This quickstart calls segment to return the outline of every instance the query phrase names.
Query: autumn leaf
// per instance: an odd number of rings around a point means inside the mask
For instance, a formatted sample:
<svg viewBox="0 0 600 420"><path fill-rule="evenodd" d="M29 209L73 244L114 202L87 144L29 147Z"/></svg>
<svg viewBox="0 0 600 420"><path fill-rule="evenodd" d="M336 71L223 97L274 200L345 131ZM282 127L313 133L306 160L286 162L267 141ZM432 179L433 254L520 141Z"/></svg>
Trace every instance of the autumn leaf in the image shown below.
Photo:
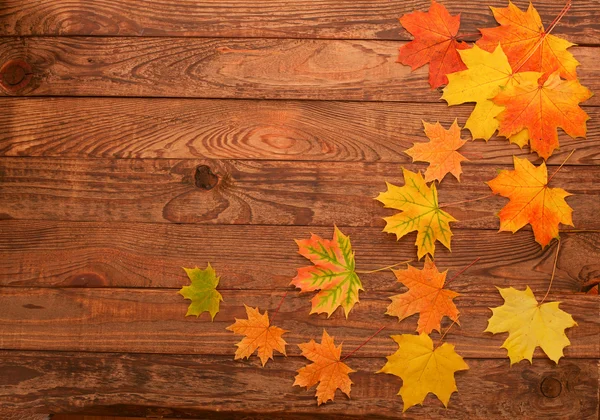
<svg viewBox="0 0 600 420"><path fill-rule="evenodd" d="M408 288L408 292L390 297L392 303L388 306L386 314L398 317L400 321L416 313L420 314L416 332L429 334L434 330L440 331L440 324L443 316L447 316L457 323L459 312L452 300L460 294L443 288L446 278L447 270L440 273L432 260L427 255L422 271L409 265L406 270L393 270L397 280Z"/></svg>
<svg viewBox="0 0 600 420"><path fill-rule="evenodd" d="M525 158L513 157L515 170L502 170L497 177L487 183L494 193L509 198L509 202L498 214L500 221L500 231L510 231L514 233L526 225L531 224L536 241L544 247L554 238L559 238L559 223L573 226L572 219L572 208L566 203L565 198L571 194L560 188L549 188L547 170L544 162L537 168Z"/></svg>
<svg viewBox="0 0 600 420"><path fill-rule="evenodd" d="M235 353L235 360L243 358L249 358L258 348L258 355L264 367L269 358L273 359L273 351L275 350L286 355L285 347L286 343L281 336L287 331L275 326L271 326L269 320L267 312L260 314L258 308L252 309L244 304L248 319L235 319L235 323L227 327L226 329L235 333L246 336L240 342L236 344L238 348Z"/></svg>
<svg viewBox="0 0 600 420"><path fill-rule="evenodd" d="M502 306L491 308L493 315L488 321L488 326L485 331L495 334L508 331L509 335L501 347L507 349L511 365L525 359L531 361L535 347L540 346L550 359L557 363L563 355L563 349L571 343L564 333L565 329L578 325L569 314L559 309L559 302L538 303L533 293L528 286L523 292L510 287L498 289L505 302Z"/></svg>
<svg viewBox="0 0 600 420"><path fill-rule="evenodd" d="M215 270L211 266L209 262L207 268L203 270L198 268L191 269L189 268L184 268L191 282L191 286L184 286L179 292L184 298L192 301L185 316L194 315L198 316L204 312L209 312L213 321L215 316L219 311L219 304L223 299L221 295L216 289L220 278L216 276Z"/></svg>
<svg viewBox="0 0 600 420"><path fill-rule="evenodd" d="M531 149L546 160L559 145L557 128L561 127L570 137L586 137L586 122L590 117L577 105L593 96L591 92L576 80L567 81L560 79L559 73L552 73L541 86L536 82L528 81L518 84L510 84L492 100L498 105L506 107L497 117L499 121L499 135L509 137L525 129L528 130Z"/></svg>
<svg viewBox="0 0 600 420"><path fill-rule="evenodd" d="M430 182L434 180L442 181L446 174L451 173L456 179L460 181L460 174L462 173L461 162L468 159L456 151L467 142L460 139L461 129L458 124L456 119L448 130L444 129L439 122L432 124L423 121L425 133L430 140L428 143L416 143L409 149L404 151L416 161L424 161L430 163L425 173L425 181Z"/></svg>
<svg viewBox="0 0 600 420"><path fill-rule="evenodd" d="M444 6L433 0L427 13L416 11L401 17L400 22L405 29L414 36L414 40L400 47L399 52L398 62L410 66L413 70L429 63L429 83L432 89L448 83L446 75L461 70L466 69L457 51L469 48L466 43L457 41L456 37L460 24L460 15L451 16Z"/></svg>
<svg viewBox="0 0 600 420"><path fill-rule="evenodd" d="M436 239L449 249L452 235L449 223L457 221L451 215L440 209L435 184L428 186L420 173L415 173L403 168L405 185L400 187L387 183L387 191L380 193L376 200L380 201L386 208L401 209L401 213L383 219L387 222L383 232L394 233L398 239L413 231L418 231L416 242L419 260L426 254L434 255Z"/></svg>
<svg viewBox="0 0 600 420"><path fill-rule="evenodd" d="M387 357L387 362L378 373L386 373L401 377L403 384L398 394L402 397L404 403L403 412L414 405L422 404L426 396L430 392L434 393L447 408L451 396L457 389L454 376L456 371L469 369L463 358L456 353L453 345L445 343L434 349L432 340L427 334L423 333L417 336L409 334L390 336L399 345L399 349L393 354Z"/></svg>
<svg viewBox="0 0 600 420"><path fill-rule="evenodd" d="M501 25L497 27L480 29L482 36L476 43L479 47L491 52L495 50L500 43L509 60L511 67L520 71L534 71L548 74L558 71L563 78L570 80L577 80L576 67L580 64L567 49L575 45L555 35L547 34L538 13L530 2L527 12L523 12L519 8L509 1L507 8L500 8L490 7L496 20Z"/></svg>
<svg viewBox="0 0 600 420"><path fill-rule="evenodd" d="M535 72L523 72L514 74L502 47L498 45L491 53L475 46L471 49L458 52L468 69L447 75L450 83L444 88L442 98L451 106L475 101L475 106L465 125L471 132L473 139L480 139L489 140L498 128L499 122L495 117L505 108L501 105L495 104L492 100L496 95L508 86L519 85L526 81L536 84L541 74ZM521 147L528 142L528 133L524 132L523 136L510 138L511 142L519 144ZM520 137L526 137L524 141L519 141Z"/></svg>
<svg viewBox="0 0 600 420"><path fill-rule="evenodd" d="M349 237L345 235L335 226L332 240L327 240L313 234L309 240L296 240L300 254L311 261L314 265L298 269L298 274L290 283L305 292L320 291L312 298L312 308L310 313L327 313L328 318L338 307L342 307L347 318L350 311L359 300L359 291L364 290L361 282L355 271L355 260Z"/></svg>
<svg viewBox="0 0 600 420"><path fill-rule="evenodd" d="M302 355L313 363L299 369L295 379L294 386L306 387L307 389L318 383L316 390L317 403L320 405L330 400L334 400L336 390L339 389L349 397L351 389L352 382L349 377L350 373L355 372L340 360L342 345L335 346L333 337L329 336L324 329L320 345L313 340L307 343L303 343L298 345L302 352Z"/></svg>

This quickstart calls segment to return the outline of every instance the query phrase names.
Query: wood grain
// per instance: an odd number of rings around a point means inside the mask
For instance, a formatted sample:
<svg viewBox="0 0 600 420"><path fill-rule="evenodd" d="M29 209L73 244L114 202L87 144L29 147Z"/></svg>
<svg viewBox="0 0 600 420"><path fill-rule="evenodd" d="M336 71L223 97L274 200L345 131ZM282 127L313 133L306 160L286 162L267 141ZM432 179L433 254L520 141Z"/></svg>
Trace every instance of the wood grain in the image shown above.
<svg viewBox="0 0 600 420"><path fill-rule="evenodd" d="M439 102L440 91L430 89L427 80L427 66L415 71L396 62L400 42L352 40L229 39L173 38L109 38L103 37L35 38L5 38L0 46L0 66L11 60L21 60L31 66L32 76L29 84L13 92L3 91L2 95L71 96L125 96L290 99L380 101L409 102ZM578 72L582 84L594 91L600 91L600 62L593 47L573 47L572 52L581 63ZM595 95L585 104L600 105L600 99Z"/></svg>
<svg viewBox="0 0 600 420"><path fill-rule="evenodd" d="M406 40L411 36L398 23L398 17L416 10L426 11L431 3L427 0L418 0L391 2L386 0L308 0L271 1L259 3L246 0L214 1L105 0L92 2L51 0L5 0L0 5L0 29L2 34L16 36L37 35L61 35L158 36L315 38L358 39L383 39ZM578 0L564 17L554 32L578 44L600 43L600 36L594 17L598 5L592 0ZM483 27L497 26L487 6L506 7L506 0L468 0L459 2L442 1L452 14L461 14L461 33L472 33ZM534 2L544 22L547 26L560 11L562 4L546 0ZM518 0L513 2L524 10L529 5L526 1Z"/></svg>
<svg viewBox="0 0 600 420"><path fill-rule="evenodd" d="M386 181L398 185L404 184L399 165L388 163L203 160L87 159L0 158L0 211L6 219L35 220L161 222L213 224L250 224L332 226L335 222L340 226L385 226L383 218L398 212L384 207L373 198L386 189ZM440 204L460 222L452 224L453 228L484 229L498 229L499 223L496 213L509 201L499 196L476 202L451 204L489 195L491 191L484 181L495 178L498 169L509 169L513 166L471 165L466 163L460 184L454 177L445 179L438 189ZM597 216L600 206L600 166L563 167L549 185L563 188L573 195L566 200L574 210L573 219L576 229L600 229L600 220ZM413 171L426 168L427 164L404 166Z"/></svg>
<svg viewBox="0 0 600 420"><path fill-rule="evenodd" d="M472 109L471 104L449 108L444 104L403 104L384 102L355 102L175 99L153 98L99 98L92 100L85 98L5 98L0 98L0 156L29 156L93 158L194 158L221 159L358 161L407 163L412 160L403 152L415 142L426 141L421 120L440 121L447 128L456 117L463 126ZM559 130L561 148L549 159L548 164L561 164L572 150L577 150L567 161L567 165L596 165L600 163L600 107L583 107L589 115L587 138L573 139ZM494 137L488 142L479 141L467 143L461 150L474 164L511 164L513 155L540 162L536 155L509 143L504 138ZM463 138L470 139L469 130L464 130Z"/></svg>
<svg viewBox="0 0 600 420"><path fill-rule="evenodd" d="M0 397L5 405L20 409L45 410L57 413L72 412L100 415L118 412L122 415L157 417L238 419L242 418L320 418L333 419L348 418L349 413L356 418L445 418L462 419L485 418L554 418L580 420L596 419L598 414L598 362L594 360L563 360L557 365L548 360L534 360L533 365L523 362L508 369L508 360L467 360L471 369L455 374L459 394L453 394L447 409L430 393L423 406L413 407L403 415L401 398L397 394L402 380L392 375L372 373L383 365L385 359L350 358L347 363L358 372L351 374L353 383L350 400L338 392L334 402L317 407L313 390L292 386L296 370L305 364L305 359L290 357L270 362L263 369L256 360L240 362L221 356L138 355L118 354L1 351L0 356L0 372L13 372L14 383L0 384ZM554 399L541 393L543 381L554 383L560 392Z"/></svg>
<svg viewBox="0 0 600 420"><path fill-rule="evenodd" d="M247 318L243 304L273 313L283 296L282 292L243 290L245 291L222 290L223 301L220 305L220 311L211 323L208 312L199 317L184 317L190 302L177 293L177 289L142 289L78 288L62 289L40 288L1 288L0 304L5 310L0 315L0 327L3 333L0 339L0 349L43 350L180 354L233 355L240 337L224 329L238 318ZM347 320L339 309L328 320L325 314L309 316L311 294L289 293L278 313L276 325L289 332L286 336L288 356L297 356L301 353L296 345L321 336L323 328L343 342L346 349L351 350L360 345L381 326L386 326L386 333L378 336L361 348L359 357L382 357L393 352L395 344L386 335L415 332L417 324L417 315L399 323L397 318L385 315L391 293L370 291L366 282L365 290ZM491 312L489 308L502 305L504 301L493 285L489 284L489 293L465 293L456 299L461 325L450 330L444 338L456 346L456 351L466 358L506 358L506 350L500 347L508 335L484 333ZM600 358L600 344L597 339L600 332L600 302L596 296L581 294L551 294L547 301L561 301L561 308L571 314L579 325L566 331L571 343L564 351L566 358ZM441 330L447 329L452 322L444 318ZM546 357L538 348L534 357Z"/></svg>
<svg viewBox="0 0 600 420"><path fill-rule="evenodd" d="M297 254L297 247L293 240L308 237L311 231L326 238L332 235L332 227L238 226L217 226L116 223L87 223L3 220L0 224L0 285L16 287L90 287L179 288L188 281L182 267L204 266L209 260L221 276L220 288L227 290L262 290L287 291L297 268L307 265L308 261ZM440 270L448 269L451 277L477 257L482 259L453 281L453 288L462 293L478 293L494 291L491 285L502 287L529 285L536 294L545 294L551 276L556 250L555 243L543 250L534 240L531 232L499 233L493 231L457 230L453 239L453 253L441 248L436 251L436 263ZM563 233L552 290L558 293L580 292L583 286L600 277L600 233ZM342 228L351 238L359 270L368 271L413 259L412 265L419 266L412 237L397 243L395 237L381 232L380 228ZM369 290L397 293L400 289L390 271L360 275Z"/></svg>

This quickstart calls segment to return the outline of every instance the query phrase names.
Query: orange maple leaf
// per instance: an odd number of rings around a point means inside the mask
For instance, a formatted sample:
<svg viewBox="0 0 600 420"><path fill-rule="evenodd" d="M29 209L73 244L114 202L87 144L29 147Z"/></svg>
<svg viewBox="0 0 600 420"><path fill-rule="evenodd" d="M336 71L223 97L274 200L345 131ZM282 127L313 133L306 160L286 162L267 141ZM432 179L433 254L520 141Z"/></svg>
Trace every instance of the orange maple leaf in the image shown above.
<svg viewBox="0 0 600 420"><path fill-rule="evenodd" d="M537 168L526 159L513 157L515 170L502 170L497 177L487 183L494 193L510 199L509 203L499 212L500 224L500 231L510 231L514 233L526 225L531 224L536 241L544 247L554 238L559 238L558 223L573 226L571 208L564 199L571 194L560 188L549 188L547 170L544 162Z"/></svg>
<svg viewBox="0 0 600 420"><path fill-rule="evenodd" d="M546 160L559 145L557 128L560 127L573 138L586 136L586 122L590 117L577 105L593 96L590 90L583 86L576 80L562 80L556 71L541 85L528 80L518 84L511 84L493 98L493 102L506 108L497 117L499 124L498 135L509 137L526 129L528 130L531 150L535 151Z"/></svg>
<svg viewBox="0 0 600 420"><path fill-rule="evenodd" d="M427 13L418 11L402 16L399 21L405 29L414 36L414 40L400 47L399 52L398 62L410 66L413 70L429 63L429 83L432 89L448 83L447 74L467 69L456 50L468 49L468 44L455 40L460 24L460 14L452 17L444 6L433 0Z"/></svg>
<svg viewBox="0 0 600 420"><path fill-rule="evenodd" d="M244 305L247 313L248 319L236 319L234 324L230 325L226 329L235 333L247 336L235 345L238 347L235 353L235 360L242 358L249 358L258 348L258 355L264 367L269 358L273 359L273 351L276 350L286 356L285 347L286 343L283 339L282 336L286 331L278 327L272 326L270 324L267 312L260 314L258 308L252 308Z"/></svg>
<svg viewBox="0 0 600 420"><path fill-rule="evenodd" d="M574 81L577 77L576 68L579 64L567 48L575 45L559 37L550 34L545 30L540 17L538 13L531 3L527 11L523 12L516 6L510 2L506 8L491 8L496 20L501 26L481 29L482 38L476 42L479 47L492 53L500 43L507 57L512 68L518 71L535 71L548 74L558 70L563 78Z"/></svg>
<svg viewBox="0 0 600 420"><path fill-rule="evenodd" d="M416 313L420 314L416 332L429 334L434 330L440 331L440 324L443 316L447 316L457 323L459 312L452 300L460 294L443 288L446 278L447 270L440 273L432 260L427 256L422 271L409 265L406 270L392 270L398 281L408 288L408 292L390 297L392 303L388 306L386 314L398 317L400 321Z"/></svg>
<svg viewBox="0 0 600 420"><path fill-rule="evenodd" d="M302 351L302 355L313 363L299 369L295 379L294 385L309 388L319 383L316 389L316 396L318 405L334 399L336 390L339 389L349 397L351 389L352 382L349 377L350 373L355 372L340 360L342 345L336 347L334 344L334 338L329 336L327 332L323 330L322 340L320 344L312 340L308 343L303 343L298 345Z"/></svg>
<svg viewBox="0 0 600 420"><path fill-rule="evenodd" d="M461 129L455 120L449 130L444 129L439 122L432 124L423 121L425 133L430 140L428 143L418 143L404 152L413 158L413 161L425 161L430 163L425 173L425 182L430 182L434 180L442 181L446 174L450 173L460 181L460 174L462 173L461 162L468 159L456 151L467 142L460 139Z"/></svg>

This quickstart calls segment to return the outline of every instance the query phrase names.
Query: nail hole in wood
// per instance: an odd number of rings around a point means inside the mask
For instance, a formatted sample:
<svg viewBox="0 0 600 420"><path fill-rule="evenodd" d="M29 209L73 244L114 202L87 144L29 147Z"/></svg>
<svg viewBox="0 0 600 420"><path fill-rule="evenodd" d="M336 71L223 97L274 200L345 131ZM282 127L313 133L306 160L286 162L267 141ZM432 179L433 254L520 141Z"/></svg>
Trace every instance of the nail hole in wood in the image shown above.
<svg viewBox="0 0 600 420"><path fill-rule="evenodd" d="M200 165L195 169L194 178L196 187L202 189L206 190L210 190L216 186L219 180L218 176L214 174L208 166L204 165Z"/></svg>
<svg viewBox="0 0 600 420"><path fill-rule="evenodd" d="M562 385L560 381L552 377L547 377L542 380L540 387L542 393L545 397L550 398L554 398L558 397L561 393L562 389Z"/></svg>

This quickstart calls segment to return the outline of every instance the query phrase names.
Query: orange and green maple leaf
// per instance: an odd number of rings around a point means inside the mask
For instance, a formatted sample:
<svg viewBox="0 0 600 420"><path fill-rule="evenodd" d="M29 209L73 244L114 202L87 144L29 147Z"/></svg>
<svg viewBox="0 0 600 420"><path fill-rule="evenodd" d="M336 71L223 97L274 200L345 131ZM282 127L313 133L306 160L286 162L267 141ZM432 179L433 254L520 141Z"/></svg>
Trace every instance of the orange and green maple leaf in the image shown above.
<svg viewBox="0 0 600 420"><path fill-rule="evenodd" d="M336 390L339 389L349 397L351 389L352 382L349 377L350 373L355 372L340 360L343 345L335 346L333 336L332 338L324 329L320 345L313 340L307 343L303 343L298 345L302 352L302 355L313 363L299 369L295 379L294 385L309 388L317 384L316 393L317 401L318 405L334 399Z"/></svg>
<svg viewBox="0 0 600 420"><path fill-rule="evenodd" d="M491 53L500 44L508 57L511 67L518 71L534 71L548 74L558 71L563 78L570 80L577 80L576 67L580 64L567 49L575 45L557 36L549 34L545 30L540 17L538 13L531 3L526 12L522 11L509 0L508 6L504 8L491 7L494 16L500 27L479 29L483 37L475 44Z"/></svg>
<svg viewBox="0 0 600 420"><path fill-rule="evenodd" d="M579 103L589 99L592 95L589 89L583 86L576 80L562 80L557 72L550 75L545 82L541 85L536 82L526 80L519 84L510 84L493 98L495 104L506 107L497 117L499 124L499 135L509 137L520 132L524 129L528 130L530 148L546 160L559 145L558 136L558 127L562 128L571 137L586 137L586 122L590 117L580 108Z"/></svg>
<svg viewBox="0 0 600 420"><path fill-rule="evenodd" d="M440 181L450 172L459 182L462 171L461 162L467 159L457 151L467 142L460 138L461 130L456 119L448 130L444 129L440 123L431 124L423 121L424 129L425 133L430 140L428 143L416 143L410 148L404 151L416 161L423 161L431 163L425 172L425 181L430 182L434 180Z"/></svg>
<svg viewBox="0 0 600 420"><path fill-rule="evenodd" d="M447 270L440 273L432 260L427 256L422 271L409 265L406 270L393 270L397 280L408 288L408 292L390 297L392 301L385 314L398 317L400 321L414 314L419 313L417 332L429 334L434 330L440 331L440 326L443 316L447 316L458 324L459 311L452 300L460 294L444 288L444 284L446 280Z"/></svg>
<svg viewBox="0 0 600 420"><path fill-rule="evenodd" d="M305 292L319 291L312 299L312 308L310 313L327 313L328 318L338 307L342 307L347 318L350 311L359 300L359 291L364 290L361 282L355 270L355 260L349 237L345 235L335 226L332 240L327 240L313 234L309 240L296 240L300 254L311 261L315 265L299 268L297 275L290 283Z"/></svg>
<svg viewBox="0 0 600 420"><path fill-rule="evenodd" d="M413 70L429 63L429 83L432 89L448 83L446 75L466 68L457 51L469 48L468 44L461 42L456 39L460 24L460 15L451 16L444 6L433 0L428 12L416 11L401 17L400 22L405 29L414 36L414 40L400 47L399 52L398 62L410 66Z"/></svg>
<svg viewBox="0 0 600 420"><path fill-rule="evenodd" d="M514 170L502 170L497 177L487 183L494 193L509 198L509 202L498 214L500 221L500 231L510 231L514 233L526 225L531 224L536 241L544 247L554 238L559 238L559 223L572 226L572 208L566 203L565 198L572 195L560 188L548 188L548 176L545 162L536 167L526 159L514 158Z"/></svg>

